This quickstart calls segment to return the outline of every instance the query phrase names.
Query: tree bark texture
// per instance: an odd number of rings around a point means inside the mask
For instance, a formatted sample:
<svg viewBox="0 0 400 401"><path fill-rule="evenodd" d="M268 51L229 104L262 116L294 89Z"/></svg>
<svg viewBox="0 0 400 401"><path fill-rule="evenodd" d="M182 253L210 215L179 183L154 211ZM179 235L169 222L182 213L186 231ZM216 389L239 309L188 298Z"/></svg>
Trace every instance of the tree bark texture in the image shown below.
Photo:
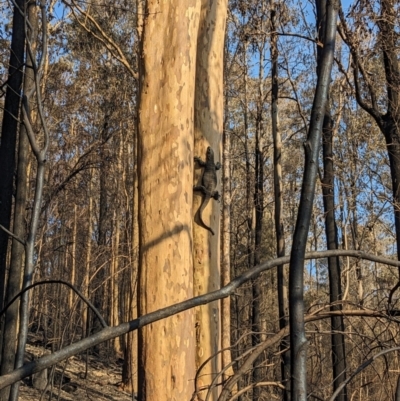
<svg viewBox="0 0 400 401"><path fill-rule="evenodd" d="M141 46L138 149L139 221L139 316L192 297L193 293L193 257L192 224L193 180L193 144L194 96L197 34L200 10L200 3L196 0L149 0L146 5ZM158 401L163 399L178 400L190 399L194 390L193 381L195 374L195 325L193 311L186 311L143 328L139 334L139 400Z"/></svg>
<svg viewBox="0 0 400 401"><path fill-rule="evenodd" d="M227 8L227 0L216 1L202 0L197 44L194 131L195 147L195 154L203 159L208 145L214 150L215 162L219 162L221 157L220 146L223 130L223 63L225 31ZM211 226L216 235L213 235L198 224L194 224L193 238L194 242L194 295L200 295L220 288L221 283L220 260L220 238L219 234L220 204L211 198L203 213L203 218L207 225ZM216 355L201 371L197 385L199 387L210 385L216 372L220 372L221 364L221 356L217 352L221 346L221 305L219 301L196 308L196 369L212 355ZM198 210L203 198L195 193L193 208L194 214ZM201 179L202 170L195 170L194 183L198 183ZM218 185L217 189L220 194L221 170L217 170ZM218 393L216 386L212 392L212 399L217 399Z"/></svg>

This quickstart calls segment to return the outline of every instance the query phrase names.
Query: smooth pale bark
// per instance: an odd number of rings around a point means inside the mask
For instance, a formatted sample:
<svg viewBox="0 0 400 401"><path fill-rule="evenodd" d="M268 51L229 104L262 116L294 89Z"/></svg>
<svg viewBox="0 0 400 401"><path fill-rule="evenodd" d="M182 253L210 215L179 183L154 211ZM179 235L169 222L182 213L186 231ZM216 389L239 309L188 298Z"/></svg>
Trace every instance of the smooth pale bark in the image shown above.
<svg viewBox="0 0 400 401"><path fill-rule="evenodd" d="M211 146L215 155L215 162L220 161L220 145L223 129L223 62L227 0L217 1L203 0L201 12L197 45L195 103L195 155L200 157L204 160L207 146ZM214 236L198 224L194 224L194 295L200 295L220 288L220 242L219 232L220 204L211 198L203 214L203 219L215 232ZM218 351L221 345L220 340L220 301L215 302L196 308L196 365L197 369L204 361ZM220 355L214 358L202 369L197 386L202 387L210 384L216 372L220 371ZM193 208L194 213L199 209L203 197L195 195L194 199ZM202 170L198 169L195 173L194 183L200 182ZM217 388L213 388L213 398L217 397ZM221 178L220 171L216 171L219 183ZM220 192L220 186L216 189Z"/></svg>
<svg viewBox="0 0 400 401"><path fill-rule="evenodd" d="M191 297L193 293L193 259L192 220L193 184L193 111L196 61L196 49L200 4L198 0L148 0L144 19L140 67L139 121L138 144L139 224L139 312L140 316ZM193 311L185 311L143 328L139 334L139 399L148 401L171 400L190 400L194 389L195 363L195 325Z"/></svg>

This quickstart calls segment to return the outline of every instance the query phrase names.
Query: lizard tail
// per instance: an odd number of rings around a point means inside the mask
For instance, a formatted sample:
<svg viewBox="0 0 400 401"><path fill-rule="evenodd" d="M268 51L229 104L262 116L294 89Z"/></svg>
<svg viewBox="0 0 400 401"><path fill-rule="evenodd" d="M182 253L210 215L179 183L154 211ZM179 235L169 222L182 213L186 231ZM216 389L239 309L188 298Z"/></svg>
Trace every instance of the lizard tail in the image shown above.
<svg viewBox="0 0 400 401"><path fill-rule="evenodd" d="M210 199L210 196L206 196L203 201L202 204L199 209L199 219L202 226L209 231L212 235L216 235L215 234L211 227L207 226L202 219L203 211L207 205Z"/></svg>

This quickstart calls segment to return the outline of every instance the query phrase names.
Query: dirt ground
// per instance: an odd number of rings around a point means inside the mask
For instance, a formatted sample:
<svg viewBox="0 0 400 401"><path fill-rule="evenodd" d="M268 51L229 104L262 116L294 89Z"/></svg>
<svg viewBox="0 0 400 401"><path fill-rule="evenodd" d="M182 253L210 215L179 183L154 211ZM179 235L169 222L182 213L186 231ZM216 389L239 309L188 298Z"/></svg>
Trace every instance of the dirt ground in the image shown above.
<svg viewBox="0 0 400 401"><path fill-rule="evenodd" d="M87 400L98 401L108 400L123 401L131 401L136 399L133 395L125 392L120 389L121 376L122 370L122 361L113 362L101 360L92 356L88 356L87 373L85 379L86 365L86 356L73 357L51 369L48 370L48 384L45 391L36 389L32 386L32 378L27 378L21 383L19 400L24 401L44 400L75 401ZM43 353L43 349L27 345L27 351L31 356L40 357Z"/></svg>

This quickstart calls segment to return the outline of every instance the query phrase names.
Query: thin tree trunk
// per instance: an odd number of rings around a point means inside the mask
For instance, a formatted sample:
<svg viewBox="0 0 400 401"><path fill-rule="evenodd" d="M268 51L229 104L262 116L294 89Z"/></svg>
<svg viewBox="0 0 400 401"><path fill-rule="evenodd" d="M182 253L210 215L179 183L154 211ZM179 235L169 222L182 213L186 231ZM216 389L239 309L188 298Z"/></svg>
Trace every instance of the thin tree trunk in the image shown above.
<svg viewBox="0 0 400 401"><path fill-rule="evenodd" d="M255 165L254 188L255 231L254 240L254 254L253 265L255 266L259 264L261 260L262 228L264 209L264 173L263 175L264 162L262 144L263 128L264 88L264 44L262 42L259 57L258 97L257 108L255 142ZM265 298L262 289L263 276L262 276L253 281L253 328L254 333L252 345L255 346L265 340L266 336L266 326L265 317L263 320L262 305ZM265 368L261 367L264 361L263 353L256 361L253 368L253 383L259 383L265 380ZM261 393L262 387L254 387L253 392L253 400L258 401ZM264 10L264 1L263 4L263 12Z"/></svg>
<svg viewBox="0 0 400 401"><path fill-rule="evenodd" d="M324 115L322 133L322 141L324 173L321 184L322 188L325 217L325 227L327 246L328 250L338 249L338 242L337 227L335 219L334 190L333 140L333 123L330 112L329 96ZM346 380L346 369L344 327L343 316L337 315L331 315L331 349L333 381L333 391L340 387L342 383ZM342 297L341 280L341 269L339 257L329 257L328 264L331 310L334 311L342 311L342 305L334 302L340 301ZM317 22L319 42L324 43L326 20L325 22L327 2L326 0L320 0L316 2L317 10ZM322 47L317 47L317 72L319 75L319 71L322 55ZM340 401L347 401L347 392L345 386L336 398Z"/></svg>
<svg viewBox="0 0 400 401"><path fill-rule="evenodd" d="M138 265L139 234L138 221L138 204L139 206L137 163L138 163L137 154L137 135L135 134L133 141L133 159L132 164L134 165L133 184L132 214L131 233L126 233L126 241L130 246L129 257L129 264L131 267L129 271L129 285L125 286L125 293L124 295L125 303L128 307L126 318L129 320L136 318L138 315L138 299L137 287ZM134 331L126 334L126 345L124 349L124 361L122 375L122 388L131 393L138 389L138 332ZM124 178L123 182L127 185L127 180L126 173L124 170ZM129 237L131 240L131 245L128 241ZM141 0L137 2L141 4ZM129 163L125 163L126 167Z"/></svg>
<svg viewBox="0 0 400 401"><path fill-rule="evenodd" d="M119 315L120 308L119 301L119 286L120 278L118 274L119 268L119 257L120 235L120 227L121 221L120 214L121 210L118 206L117 210L114 214L114 225L112 243L112 259L110 265L111 269L110 274L110 294L109 296L111 305L110 306L110 320L113 326L117 326L120 322ZM114 338L113 344L114 350L117 355L121 355L121 346L120 337ZM117 187L120 189L120 185L118 182ZM121 193L119 189L116 193ZM120 174L117 179L120 180Z"/></svg>
<svg viewBox="0 0 400 401"><path fill-rule="evenodd" d="M305 146L305 155L304 174L299 208L293 240L293 246L290 259L289 284L290 324L291 356L291 389L292 399L296 401L307 401L307 340L305 335L304 316L304 256L312 213L318 165L319 153L323 121L329 89L335 47L336 25L338 6L337 2L330 2L326 10L326 24L323 51L311 115L308 137Z"/></svg>
<svg viewBox="0 0 400 401"><path fill-rule="evenodd" d="M92 168L90 169L89 174L88 202L87 221L86 243L85 251L84 274L82 284L82 289L84 296L89 297L90 277L90 270L92 255L92 243L93 229L92 225L93 217L93 180L92 178L94 173ZM88 307L84 303L82 311L82 336L85 337L89 335Z"/></svg>
<svg viewBox="0 0 400 401"><path fill-rule="evenodd" d="M231 194L230 171L231 143L231 138L228 132L228 118L226 117L224 121L223 141L222 180L223 195L222 202L223 206L222 210L221 235L222 240L221 255L221 285L225 287L231 280L231 274L230 248L231 238L230 234L231 230ZM232 362L231 343L231 298L228 297L221 300L221 347L224 350L221 355L221 366L223 370ZM223 381L227 380L233 373L233 368L231 367L224 370ZM225 116L228 116L228 98L226 95L225 100Z"/></svg>
<svg viewBox="0 0 400 401"><path fill-rule="evenodd" d="M20 111L21 89L23 78L24 50L25 44L25 24L24 17L19 10L25 11L25 0L15 0L13 15L13 31L11 41L10 60L4 107L1 136L0 149L0 169L1 173L0 186L0 225L10 230L10 225L12 205L13 184L15 168L15 161L17 134ZM6 266L9 235L0 228L0 309L4 308L4 301L6 274Z"/></svg>
<svg viewBox="0 0 400 401"><path fill-rule="evenodd" d="M38 68L44 65L47 58L47 18L44 0L40 4L41 14L42 46L41 59L38 65L34 65L33 69L35 74L35 90L28 94L24 94L24 101L22 109L23 120L27 131L32 151L34 155L37 166L35 184L34 197L31 216L27 238L25 244L25 261L23 283L22 288L25 289L32 284L35 264L35 251L36 239L41 211L45 178L47 152L49 144L49 133L44 115L41 93L40 80L43 71ZM30 292L26 291L21 295L20 308L20 316L17 351L16 356L15 367L19 369L23 364L28 333ZM32 104L36 105L40 117L42 137L40 142L36 137L29 119L30 108ZM12 386L10 396L10 401L15 401L18 399L19 381ZM33 59L32 64L37 64Z"/></svg>
<svg viewBox="0 0 400 401"><path fill-rule="evenodd" d="M30 148L25 126L21 123L18 147L18 160L16 182L16 193L14 211L13 233L20 239L26 239L26 223L25 225L28 177L29 153ZM19 310L19 302L15 301L8 309L5 315L3 336L2 341L1 376L14 370ZM19 242L14 239L12 242L9 277L6 290L6 303L10 302L13 297L20 291L22 285L22 281L25 251L25 247ZM31 3L28 8L28 18L33 31L28 33L32 43L35 42L37 34L37 12L35 4ZM30 57L27 57L28 68L26 68L24 79L24 93L31 93L34 87L34 76ZM8 400L10 387L3 389L0 393L0 400L4 401Z"/></svg>
<svg viewBox="0 0 400 401"><path fill-rule="evenodd" d="M100 163L99 180L100 184L99 193L99 205L98 228L98 244L97 273L92 284L94 288L94 306L105 315L107 311L105 303L108 282L106 280L109 273L109 248L107 245L107 234L109 227L109 221L108 204L109 200L108 193L108 170L109 168L107 142L109 120L110 116L106 111L104 117L104 121L101 133L101 139L102 143L100 151ZM92 319L92 333L96 332L102 329L101 323L97 317L93 314ZM105 349L105 344L100 344L93 348L98 355Z"/></svg>
<svg viewBox="0 0 400 401"><path fill-rule="evenodd" d="M271 94L271 113L272 133L274 145L274 198L275 206L274 213L276 244L276 251L277 257L281 257L285 255L285 241L283 220L282 216L283 198L282 156L282 144L279 126L278 101L279 93L278 62L278 39L276 23L276 4L275 0L270 0L271 47L271 79L272 83ZM278 315L279 313L279 328L283 329L289 324L288 317L288 303L287 276L284 265L279 265L277 269ZM284 400L287 401L290 399L290 376L291 364L289 346L289 337L285 337L280 346L281 352L283 352L281 363L281 379L285 387Z"/></svg>
<svg viewBox="0 0 400 401"><path fill-rule="evenodd" d="M73 219L72 240L71 238L72 245L70 261L71 270L70 281L71 285L75 285L76 279L76 262L77 254L76 256L77 234L77 226L78 216L77 218L78 212L77 206L78 205L74 204ZM70 291L68 294L68 303L71 314L74 302L75 296L74 292Z"/></svg>

